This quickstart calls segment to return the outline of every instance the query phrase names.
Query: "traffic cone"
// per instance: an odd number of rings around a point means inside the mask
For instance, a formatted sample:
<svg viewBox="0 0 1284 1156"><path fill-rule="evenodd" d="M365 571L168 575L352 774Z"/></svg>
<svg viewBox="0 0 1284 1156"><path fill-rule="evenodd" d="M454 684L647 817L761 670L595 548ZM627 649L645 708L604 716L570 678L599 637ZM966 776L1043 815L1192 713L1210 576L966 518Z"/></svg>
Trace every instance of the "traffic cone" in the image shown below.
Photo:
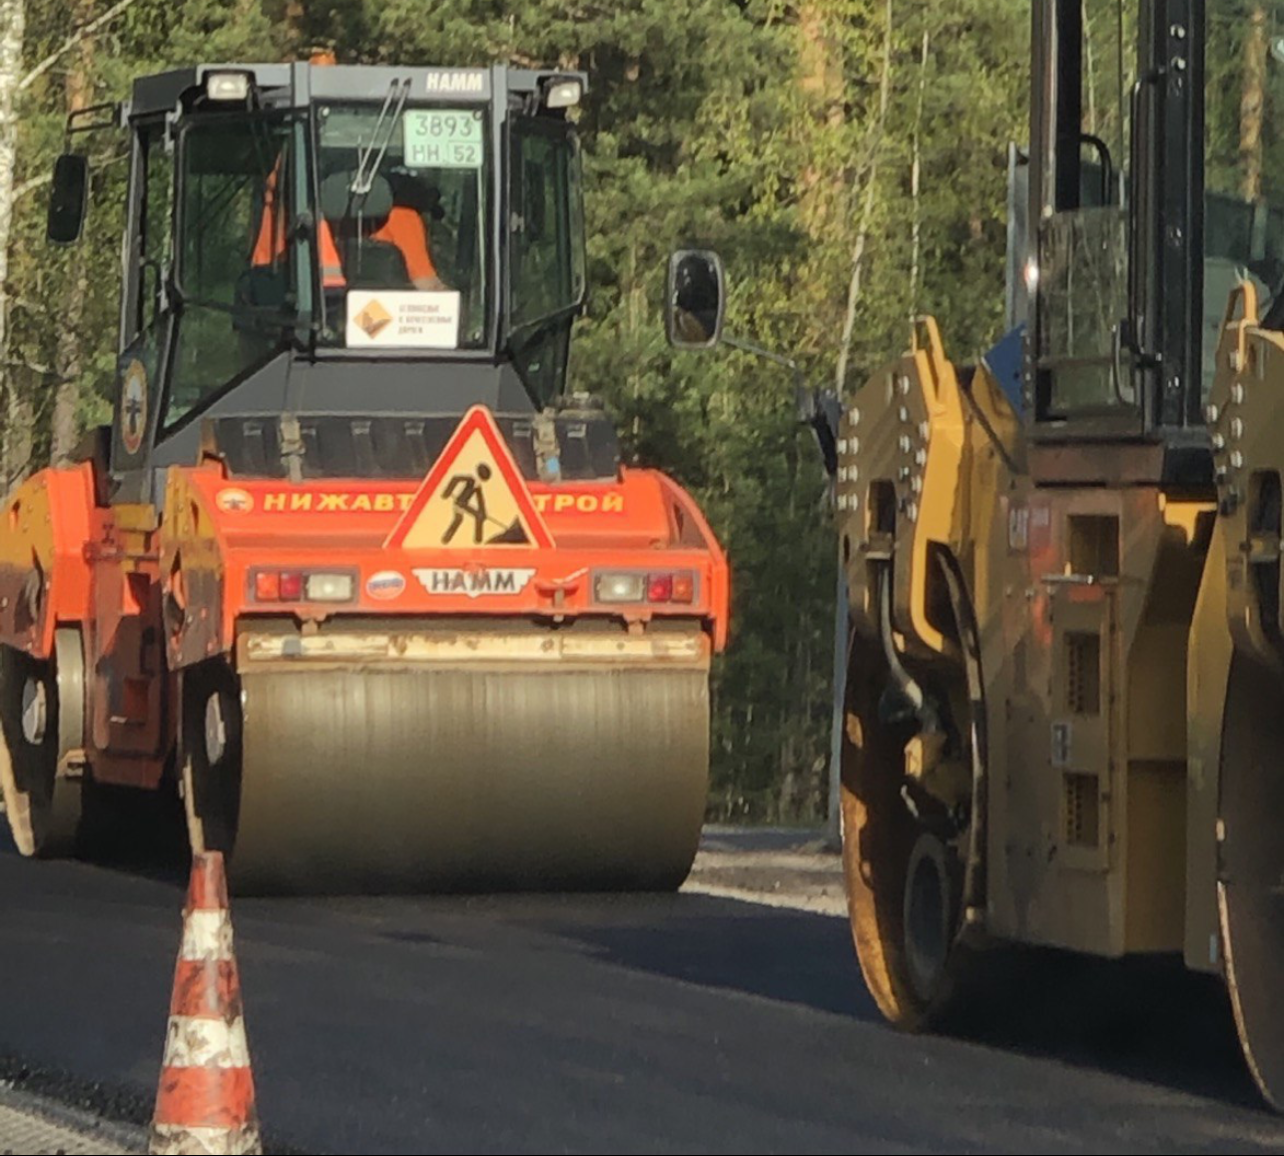
<svg viewBox="0 0 1284 1156"><path fill-rule="evenodd" d="M239 977L235 959L223 857L218 851L194 855L184 915L183 939L177 960L165 1050L149 1144L149 1153L194 1156L221 1154L262 1154L249 1053L243 1019Z"/></svg>

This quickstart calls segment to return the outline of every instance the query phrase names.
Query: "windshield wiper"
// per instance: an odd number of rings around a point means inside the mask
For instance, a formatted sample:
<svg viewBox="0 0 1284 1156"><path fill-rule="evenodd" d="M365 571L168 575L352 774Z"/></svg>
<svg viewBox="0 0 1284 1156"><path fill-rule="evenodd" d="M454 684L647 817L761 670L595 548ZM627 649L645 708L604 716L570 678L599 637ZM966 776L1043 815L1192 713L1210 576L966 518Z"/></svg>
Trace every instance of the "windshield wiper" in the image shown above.
<svg viewBox="0 0 1284 1156"><path fill-rule="evenodd" d="M348 208L349 213L358 212L373 187L373 182L383 161L400 117L411 91L411 80L393 80L372 131L369 143L359 147L358 166L350 186Z"/></svg>

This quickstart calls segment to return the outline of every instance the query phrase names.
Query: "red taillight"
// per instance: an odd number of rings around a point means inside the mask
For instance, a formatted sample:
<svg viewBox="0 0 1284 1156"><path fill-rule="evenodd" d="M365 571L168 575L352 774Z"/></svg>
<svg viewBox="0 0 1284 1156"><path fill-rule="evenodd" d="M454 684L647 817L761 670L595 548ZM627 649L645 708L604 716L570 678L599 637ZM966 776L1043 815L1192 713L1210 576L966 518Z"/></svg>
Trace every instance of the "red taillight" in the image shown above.
<svg viewBox="0 0 1284 1156"><path fill-rule="evenodd" d="M249 583L254 601L260 603L312 603L316 602L347 603L355 601L358 574L348 571L318 570L288 570L265 569L250 571Z"/></svg>
<svg viewBox="0 0 1284 1156"><path fill-rule="evenodd" d="M279 575L279 595L281 601L290 602L295 602L303 600L304 578L302 571L281 571Z"/></svg>
<svg viewBox="0 0 1284 1156"><path fill-rule="evenodd" d="M281 600L280 580L281 576L278 571L261 571L256 572L254 578L254 590L255 600L260 602L277 601Z"/></svg>
<svg viewBox="0 0 1284 1156"><path fill-rule="evenodd" d="M667 602L671 600L673 595L673 575L669 573L649 574L647 584L647 601L652 602Z"/></svg>
<svg viewBox="0 0 1284 1156"><path fill-rule="evenodd" d="M646 589L646 600L651 603L682 603L689 604L694 601L695 587L695 575L689 571L652 573L647 576Z"/></svg>

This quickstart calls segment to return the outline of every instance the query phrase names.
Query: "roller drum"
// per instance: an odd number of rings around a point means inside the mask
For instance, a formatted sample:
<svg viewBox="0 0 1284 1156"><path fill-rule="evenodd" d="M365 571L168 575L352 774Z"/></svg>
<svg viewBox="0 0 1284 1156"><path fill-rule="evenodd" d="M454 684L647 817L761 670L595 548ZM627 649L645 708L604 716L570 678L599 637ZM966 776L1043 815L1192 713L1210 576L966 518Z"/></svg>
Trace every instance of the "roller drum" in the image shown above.
<svg viewBox="0 0 1284 1156"><path fill-rule="evenodd" d="M686 876L696 850L707 794L709 704L707 671L678 668L501 669L301 668L241 674L239 812L232 822L231 882L238 892L340 893L398 890L676 888Z"/></svg>
<svg viewBox="0 0 1284 1156"><path fill-rule="evenodd" d="M1284 1018L1280 1011L1280 997L1284 990L1284 841L1279 828L1284 815L1284 777L1280 765L1280 752L1284 747L1284 692L1277 673L1238 653L1231 668L1224 719L1220 792L1219 850L1220 854L1218 891L1224 964L1240 1041L1252 1075L1267 1100L1277 1109L1284 1109Z"/></svg>

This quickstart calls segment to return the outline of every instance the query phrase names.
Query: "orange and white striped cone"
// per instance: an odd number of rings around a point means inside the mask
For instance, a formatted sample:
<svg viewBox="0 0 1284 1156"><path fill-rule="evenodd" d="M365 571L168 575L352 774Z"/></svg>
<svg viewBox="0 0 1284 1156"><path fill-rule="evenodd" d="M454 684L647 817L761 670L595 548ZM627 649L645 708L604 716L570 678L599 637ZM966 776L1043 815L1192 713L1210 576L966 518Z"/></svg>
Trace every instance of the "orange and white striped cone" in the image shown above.
<svg viewBox="0 0 1284 1156"><path fill-rule="evenodd" d="M218 851L194 855L184 918L183 938L177 961L165 1050L148 1152L184 1156L262 1153L237 964L235 960L223 857Z"/></svg>

